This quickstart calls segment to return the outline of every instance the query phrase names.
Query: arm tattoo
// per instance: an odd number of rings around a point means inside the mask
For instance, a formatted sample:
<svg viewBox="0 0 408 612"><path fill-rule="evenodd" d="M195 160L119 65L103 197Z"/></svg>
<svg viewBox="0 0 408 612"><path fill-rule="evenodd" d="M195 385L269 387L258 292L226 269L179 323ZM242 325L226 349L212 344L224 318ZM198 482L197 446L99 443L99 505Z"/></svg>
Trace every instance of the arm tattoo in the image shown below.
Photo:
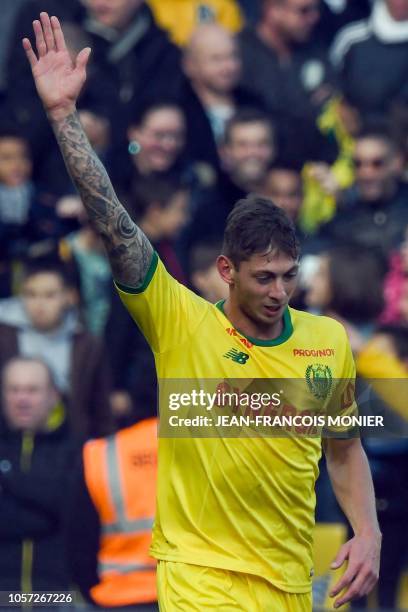
<svg viewBox="0 0 408 612"><path fill-rule="evenodd" d="M76 112L61 120L52 122L53 129L69 173L81 197L93 226L103 239L108 253L114 277L120 283L136 289L143 282L152 259L153 249L149 241L142 231L133 221L126 210L118 200L107 173L103 165L92 148L82 127Z"/></svg>

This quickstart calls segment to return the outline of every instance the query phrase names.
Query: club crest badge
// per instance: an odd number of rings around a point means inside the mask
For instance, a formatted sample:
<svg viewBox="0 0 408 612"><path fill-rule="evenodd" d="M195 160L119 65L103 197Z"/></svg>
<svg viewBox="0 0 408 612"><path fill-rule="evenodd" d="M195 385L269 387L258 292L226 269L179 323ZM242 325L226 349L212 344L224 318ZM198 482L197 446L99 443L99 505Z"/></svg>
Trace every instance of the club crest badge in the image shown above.
<svg viewBox="0 0 408 612"><path fill-rule="evenodd" d="M318 399L325 399L331 394L333 378L331 370L329 366L320 364L312 364L307 367L305 374L306 381L310 392Z"/></svg>

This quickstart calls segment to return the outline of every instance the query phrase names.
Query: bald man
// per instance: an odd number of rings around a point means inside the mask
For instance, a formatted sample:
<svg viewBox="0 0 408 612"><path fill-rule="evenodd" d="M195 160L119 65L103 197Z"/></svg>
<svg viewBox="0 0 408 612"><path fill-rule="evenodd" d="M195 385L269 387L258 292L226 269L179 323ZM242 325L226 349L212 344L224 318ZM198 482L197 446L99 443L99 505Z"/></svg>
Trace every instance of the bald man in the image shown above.
<svg viewBox="0 0 408 612"><path fill-rule="evenodd" d="M226 121L230 119L235 110L234 90L239 80L241 72L241 63L238 53L236 43L232 35L223 28L215 24L208 24L199 26L193 34L185 50L183 63L184 71L189 80L194 91L205 110L211 125L214 137L217 143L222 138Z"/></svg>
<svg viewBox="0 0 408 612"><path fill-rule="evenodd" d="M183 88L181 99L187 118L188 130L194 137L194 142L190 143L190 151L192 158L208 162L214 166L220 166L216 147L223 137L226 123L235 113L238 108L243 105L259 106L257 99L238 88L241 75L241 63L236 42L233 36L222 27L214 23L200 25L194 32L184 51L183 60L183 68L186 79Z"/></svg>

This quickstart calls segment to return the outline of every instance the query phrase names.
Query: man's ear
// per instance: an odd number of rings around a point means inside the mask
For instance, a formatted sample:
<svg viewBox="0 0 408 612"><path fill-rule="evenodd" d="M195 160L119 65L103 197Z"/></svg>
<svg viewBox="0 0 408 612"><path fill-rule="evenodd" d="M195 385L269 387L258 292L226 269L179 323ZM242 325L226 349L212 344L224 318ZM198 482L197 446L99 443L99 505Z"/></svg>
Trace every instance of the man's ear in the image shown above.
<svg viewBox="0 0 408 612"><path fill-rule="evenodd" d="M220 255L217 259L216 265L219 273L221 277L229 286L233 286L235 282L236 270L233 263L228 257L224 255Z"/></svg>

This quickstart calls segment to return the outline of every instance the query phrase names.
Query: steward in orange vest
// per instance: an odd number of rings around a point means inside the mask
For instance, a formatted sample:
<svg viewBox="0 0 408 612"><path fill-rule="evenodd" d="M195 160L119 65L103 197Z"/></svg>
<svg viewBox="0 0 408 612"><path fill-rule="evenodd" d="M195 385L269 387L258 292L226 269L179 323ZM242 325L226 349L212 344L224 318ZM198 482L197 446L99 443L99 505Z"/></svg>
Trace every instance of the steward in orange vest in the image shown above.
<svg viewBox="0 0 408 612"><path fill-rule="evenodd" d="M87 600L100 607L107 608L130 606L134 609L153 610L158 608L145 605L157 602L156 587L156 561L148 555L155 509L157 458L157 418L149 418L106 438L91 440L83 446L83 466L81 477L76 484L72 507L68 521L68 556L73 578Z"/></svg>

